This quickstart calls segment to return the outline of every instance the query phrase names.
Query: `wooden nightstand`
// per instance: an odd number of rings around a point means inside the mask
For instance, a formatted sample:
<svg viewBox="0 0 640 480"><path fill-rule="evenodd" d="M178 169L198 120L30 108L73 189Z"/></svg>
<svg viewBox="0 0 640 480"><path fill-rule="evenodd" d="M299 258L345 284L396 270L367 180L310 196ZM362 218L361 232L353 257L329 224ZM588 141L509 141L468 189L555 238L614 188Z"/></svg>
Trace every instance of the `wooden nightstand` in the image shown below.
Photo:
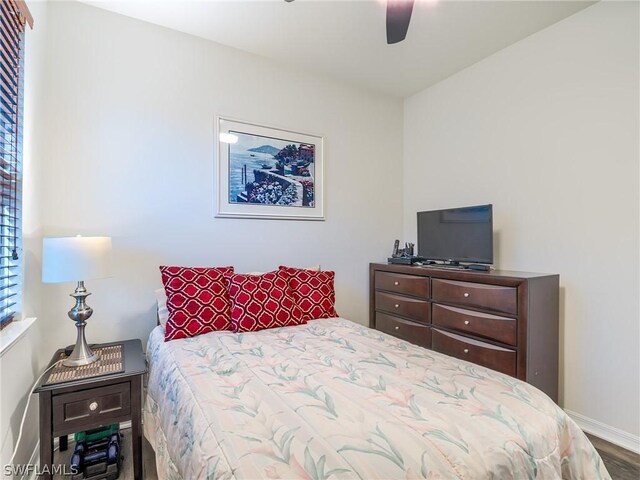
<svg viewBox="0 0 640 480"><path fill-rule="evenodd" d="M53 460L53 441L55 437L61 437L61 449L66 448L66 435L73 433L130 420L134 478L138 480L143 478L142 465L142 395L143 375L148 371L140 340L135 339L96 346L122 345L124 354L124 371L108 375L82 379L51 385L41 385L34 391L39 394L40 418L40 471L46 464L51 468ZM55 353L49 365L53 364L60 356L62 349ZM50 479L51 475L44 475L40 478ZM49 377L46 375L43 382Z"/></svg>

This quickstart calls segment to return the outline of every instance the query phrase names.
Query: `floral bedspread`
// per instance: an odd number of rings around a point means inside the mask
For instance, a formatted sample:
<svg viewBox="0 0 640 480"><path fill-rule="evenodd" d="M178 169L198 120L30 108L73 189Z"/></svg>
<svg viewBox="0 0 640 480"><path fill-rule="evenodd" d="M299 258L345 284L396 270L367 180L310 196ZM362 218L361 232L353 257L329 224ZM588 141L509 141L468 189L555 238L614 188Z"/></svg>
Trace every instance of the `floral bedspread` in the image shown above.
<svg viewBox="0 0 640 480"><path fill-rule="evenodd" d="M150 335L147 353L151 368L145 410L145 434L156 450L159 477L189 479L378 479L521 479L544 478L587 479L610 478L597 452L574 422L541 391L514 378L428 350L340 318L311 321L306 325L241 334L218 332L165 343L159 326Z"/></svg>

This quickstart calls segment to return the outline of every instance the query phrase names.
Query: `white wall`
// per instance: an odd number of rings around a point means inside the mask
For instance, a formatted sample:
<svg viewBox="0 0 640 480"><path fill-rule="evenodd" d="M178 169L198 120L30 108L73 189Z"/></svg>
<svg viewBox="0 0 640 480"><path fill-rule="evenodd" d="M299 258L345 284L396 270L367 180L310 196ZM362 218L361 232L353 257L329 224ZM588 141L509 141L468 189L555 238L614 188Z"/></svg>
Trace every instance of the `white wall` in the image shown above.
<svg viewBox="0 0 640 480"><path fill-rule="evenodd" d="M45 116L48 129L42 141L46 153L40 160L44 176L41 211L44 235L113 235L116 269L114 278L86 283L93 296L88 300L95 311L86 331L90 342L136 337L145 340L156 322L153 289L161 287L158 264L235 265L238 271L274 269L281 263L302 266L320 263L324 269L336 270L337 312L364 324L368 322L368 262L383 259L402 229L401 209L402 101L374 95L230 48L78 3L56 2L49 5L46 100ZM325 135L326 222L214 219L213 127L215 114ZM73 285L43 285L45 322L51 338L48 350L73 342L74 324L66 317Z"/></svg>
<svg viewBox="0 0 640 480"><path fill-rule="evenodd" d="M19 427L29 395L30 390L44 366L39 361L39 351L43 348L37 321L16 343L3 353L0 359L0 387L2 394L2 399L0 403L0 428L2 444L0 458L0 468L4 470L4 466L8 465L19 434ZM34 395L29 406L29 411L25 420L22 437L13 464L26 465L33 456L38 441L38 397Z"/></svg>
<svg viewBox="0 0 640 480"><path fill-rule="evenodd" d="M37 140L46 126L42 122L41 110L45 80L45 50L47 2L29 2L29 7L34 19L34 30L27 29L25 41L25 60L23 178L23 246L22 255L24 267L23 278L26 287L23 293L23 317L35 317L40 311L40 274L39 259L41 246L41 225L40 206L42 200L38 193L41 189L42 179L38 160L43 155ZM19 427L30 389L52 353L48 344L42 345L42 322L35 322L24 335L7 351L0 358L0 390L2 394L0 402L0 424L1 440L0 467L7 464L18 436ZM25 464L29 461L38 439L38 398L34 396L31 402L15 463Z"/></svg>
<svg viewBox="0 0 640 480"><path fill-rule="evenodd" d="M407 239L416 238L416 211L493 202L498 268L559 273L561 280L561 401L566 409L637 436L639 431L640 367L638 280L639 252L639 99L638 2L601 2L511 46L405 101L404 131L404 228Z"/></svg>
<svg viewBox="0 0 640 480"><path fill-rule="evenodd" d="M95 312L87 331L91 342L146 336L155 323L152 290L160 285L157 266L162 263L213 265L234 263L239 270L270 269L281 263L307 265L319 262L337 272L338 312L365 324L367 320L367 263L385 258L392 239L401 236L404 210L405 241L414 238L416 210L491 202L495 205L498 266L506 268L560 273L562 285L562 391L565 408L638 435L638 241L638 107L637 4L600 3L514 45L404 102L404 144L402 106L398 101L370 94L226 47L79 4L55 2L48 5L46 30L41 20L39 46L47 49L41 87L29 87L40 100L34 109L33 142L25 176L25 201L31 212L25 228L26 281L25 310L40 317L36 328L10 351L2 372L2 422L11 421L13 440L24 394L7 407L7 387L23 392L55 348L74 341L74 325L66 317L73 285L39 285L39 262L41 235L98 234L113 235L117 266L115 278L88 283ZM213 219L213 118L218 114L325 135L327 222L301 222ZM30 439L18 460L26 460L35 439L35 423L30 423ZM21 385L5 387L9 368ZM2 460L11 447L3 438Z"/></svg>

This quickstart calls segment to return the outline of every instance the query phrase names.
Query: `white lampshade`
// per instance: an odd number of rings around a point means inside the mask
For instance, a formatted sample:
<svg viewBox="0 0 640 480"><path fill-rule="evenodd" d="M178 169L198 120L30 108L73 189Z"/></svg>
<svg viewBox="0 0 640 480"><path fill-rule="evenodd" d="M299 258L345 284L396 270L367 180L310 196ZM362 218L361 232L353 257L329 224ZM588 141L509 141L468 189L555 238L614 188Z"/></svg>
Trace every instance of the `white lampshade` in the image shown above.
<svg viewBox="0 0 640 480"><path fill-rule="evenodd" d="M75 282L108 277L111 276L111 237L87 237L77 236L75 237L51 237L43 239L42 282L49 283Z"/></svg>

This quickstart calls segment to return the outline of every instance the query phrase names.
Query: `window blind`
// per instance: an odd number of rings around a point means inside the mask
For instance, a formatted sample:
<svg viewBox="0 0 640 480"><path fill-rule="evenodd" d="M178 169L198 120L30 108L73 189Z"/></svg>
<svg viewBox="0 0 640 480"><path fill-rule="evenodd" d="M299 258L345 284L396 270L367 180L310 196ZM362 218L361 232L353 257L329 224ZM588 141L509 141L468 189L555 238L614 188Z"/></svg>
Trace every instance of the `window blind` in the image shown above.
<svg viewBox="0 0 640 480"><path fill-rule="evenodd" d="M20 305L21 287L21 264L20 253L22 244L21 227L22 173L24 60L24 33L26 24L33 25L33 20L24 2L16 0L0 0L0 329L11 322Z"/></svg>

